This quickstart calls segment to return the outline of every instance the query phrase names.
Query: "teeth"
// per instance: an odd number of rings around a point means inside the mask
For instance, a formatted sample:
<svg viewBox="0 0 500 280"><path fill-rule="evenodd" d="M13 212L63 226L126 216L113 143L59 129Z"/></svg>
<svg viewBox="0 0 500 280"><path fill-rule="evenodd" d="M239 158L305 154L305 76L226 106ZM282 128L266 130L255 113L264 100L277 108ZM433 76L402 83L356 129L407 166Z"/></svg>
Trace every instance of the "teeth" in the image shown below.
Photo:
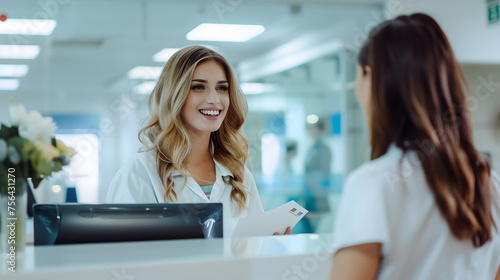
<svg viewBox="0 0 500 280"><path fill-rule="evenodd" d="M201 113L205 115L215 116L219 115L220 111L218 110L200 110Z"/></svg>

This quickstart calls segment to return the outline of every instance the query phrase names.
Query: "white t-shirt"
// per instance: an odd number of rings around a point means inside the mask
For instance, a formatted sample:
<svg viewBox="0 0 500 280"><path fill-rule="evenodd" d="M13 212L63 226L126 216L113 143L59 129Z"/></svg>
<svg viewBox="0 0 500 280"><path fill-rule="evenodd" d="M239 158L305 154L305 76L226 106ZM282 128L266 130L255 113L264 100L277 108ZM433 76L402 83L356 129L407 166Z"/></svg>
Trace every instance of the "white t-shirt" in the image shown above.
<svg viewBox="0 0 500 280"><path fill-rule="evenodd" d="M216 161L214 161L216 168L216 180L213 186L210 199L206 196L204 192L194 179L189 177L184 185L184 177L178 171L173 171L174 190L177 195L177 203L200 203L219 202L223 203L223 237L231 237L232 234L240 217L244 217L250 214L264 212L257 188L253 176L246 166L243 185L247 187L248 192L246 205L247 209L236 215L237 209L236 204L232 202L230 194L232 189L231 185L227 184L223 181L223 177L233 176L231 172L225 167ZM125 164L121 168L114 177L110 185L106 198L106 203L165 203L164 198L166 191L161 181L156 165L155 151L139 153Z"/></svg>
<svg viewBox="0 0 500 280"><path fill-rule="evenodd" d="M494 279L500 264L500 183L498 175L492 171L491 183L492 205L493 216L498 229L492 228L493 240L478 248L474 248L470 240L460 241L453 236L446 221L440 213L431 191L426 182L423 170L414 152L407 153L400 165L402 150L392 145L387 153L379 158L369 162L352 172L346 181L337 215L334 238L334 245L336 249L367 243L382 243L382 261L377 279L454 280L470 279L471 280Z"/></svg>

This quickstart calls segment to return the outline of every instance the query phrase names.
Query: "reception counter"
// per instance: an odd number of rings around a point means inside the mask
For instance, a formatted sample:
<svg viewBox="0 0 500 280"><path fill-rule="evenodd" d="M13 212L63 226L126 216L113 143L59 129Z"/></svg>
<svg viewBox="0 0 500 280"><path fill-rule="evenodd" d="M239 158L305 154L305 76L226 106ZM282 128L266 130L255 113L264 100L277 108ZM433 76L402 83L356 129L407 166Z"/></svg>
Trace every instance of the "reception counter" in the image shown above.
<svg viewBox="0 0 500 280"><path fill-rule="evenodd" d="M47 246L28 246L22 259L17 260L16 273L6 271L4 259L0 275L0 279L35 279L39 280L68 279L116 280L163 279L174 280L178 279L193 280L201 279L234 280L302 280L306 279L323 280L328 278L333 252L332 235L301 234L301 235L259 237L230 239L201 239L112 243Z"/></svg>

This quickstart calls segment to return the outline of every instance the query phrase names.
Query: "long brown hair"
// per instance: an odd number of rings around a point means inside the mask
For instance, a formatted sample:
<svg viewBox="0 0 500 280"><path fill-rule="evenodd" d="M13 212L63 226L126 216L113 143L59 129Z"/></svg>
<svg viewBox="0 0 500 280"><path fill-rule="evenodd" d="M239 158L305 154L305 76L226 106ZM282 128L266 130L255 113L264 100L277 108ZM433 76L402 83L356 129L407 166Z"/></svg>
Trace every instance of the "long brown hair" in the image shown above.
<svg viewBox="0 0 500 280"><path fill-rule="evenodd" d="M191 145L185 125L181 117L181 111L187 97L195 68L201 63L212 60L218 63L223 68L229 83L229 95L230 101L227 114L219 130L211 133L210 139L213 146L212 157L231 171L232 175L227 183L232 186L231 198L239 210L246 209L248 189L243 184L245 172L245 165L248 155L248 142L241 129L247 116L248 110L246 99L240 88L234 72L230 65L223 56L212 50L202 46L190 46L177 51L167 62L149 99L149 107L150 115L147 125L140 130L139 139L144 145L146 137L154 145L146 150L155 150L158 170L166 191L164 198L165 202L177 200L177 195L174 190L173 175L171 171L176 170L186 177L190 176L185 173L187 169L186 158L191 149Z"/></svg>
<svg viewBox="0 0 500 280"><path fill-rule="evenodd" d="M447 38L435 20L424 14L415 14L408 16L400 16L395 19L384 22L372 30L358 57L358 62L362 68L369 66L372 72L370 101L367 109L372 149L370 158L375 159L385 154L392 142L404 152L413 151L418 154L426 179L441 213L454 236L460 240L470 239L475 247L481 247L493 237L491 231L494 224L491 208L490 189L490 164L486 158L474 148L471 122L466 100L466 93L469 88Z"/></svg>

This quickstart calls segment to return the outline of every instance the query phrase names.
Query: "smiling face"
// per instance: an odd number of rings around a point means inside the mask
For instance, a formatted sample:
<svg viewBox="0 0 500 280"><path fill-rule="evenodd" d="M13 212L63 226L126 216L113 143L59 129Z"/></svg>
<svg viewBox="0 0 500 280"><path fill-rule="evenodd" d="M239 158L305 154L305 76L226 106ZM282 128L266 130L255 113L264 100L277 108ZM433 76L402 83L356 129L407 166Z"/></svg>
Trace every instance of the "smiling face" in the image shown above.
<svg viewBox="0 0 500 280"><path fill-rule="evenodd" d="M224 70L220 64L213 60L209 60L198 64L194 71L188 95L182 109L181 114L183 120L190 133L211 133L219 129L227 113L229 106L229 84Z"/></svg>

